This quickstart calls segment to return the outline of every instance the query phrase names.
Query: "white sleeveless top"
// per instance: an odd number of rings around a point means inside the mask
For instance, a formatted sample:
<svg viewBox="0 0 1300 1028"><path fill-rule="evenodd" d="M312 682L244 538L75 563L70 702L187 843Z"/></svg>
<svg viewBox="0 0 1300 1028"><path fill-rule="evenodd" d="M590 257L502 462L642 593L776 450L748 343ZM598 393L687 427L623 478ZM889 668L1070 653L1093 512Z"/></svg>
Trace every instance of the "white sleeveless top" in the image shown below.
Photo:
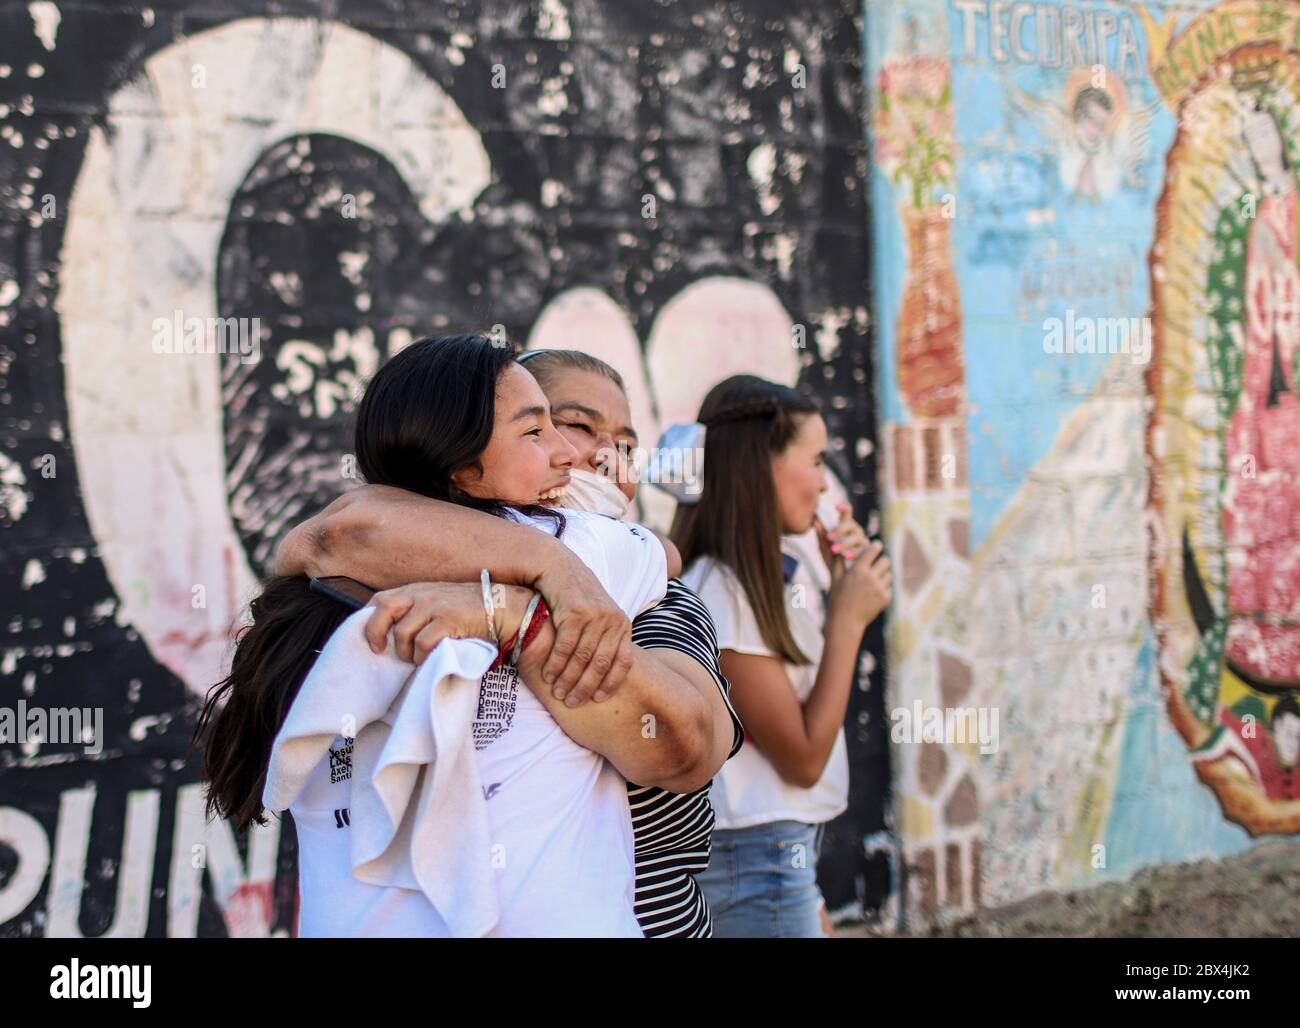
<svg viewBox="0 0 1300 1028"><path fill-rule="evenodd" d="M731 830L787 820L818 824L831 820L847 809L849 777L845 736L841 726L821 779L807 790L786 782L752 740L725 764L715 780L712 795L718 829ZM729 568L710 557L700 557L685 570L680 579L698 595L708 609L715 624L719 649L744 654L776 656L762 638L751 606L741 584ZM796 642L813 663L803 666L782 662L797 699L804 703L813 688L824 645L822 633L806 606L794 606L792 589L784 590L787 617Z"/></svg>

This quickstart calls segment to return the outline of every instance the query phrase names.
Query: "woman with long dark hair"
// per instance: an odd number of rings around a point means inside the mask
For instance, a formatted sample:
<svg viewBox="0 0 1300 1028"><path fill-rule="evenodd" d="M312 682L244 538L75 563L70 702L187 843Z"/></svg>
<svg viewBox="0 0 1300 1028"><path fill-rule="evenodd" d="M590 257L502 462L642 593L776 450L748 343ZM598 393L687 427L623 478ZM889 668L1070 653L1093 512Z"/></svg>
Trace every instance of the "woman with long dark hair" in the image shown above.
<svg viewBox="0 0 1300 1028"><path fill-rule="evenodd" d="M826 489L827 428L815 405L796 390L744 374L719 382L704 399L697 420L705 427L703 487L697 502L678 506L671 533L686 567L682 577L708 607L716 626L723 672L732 684L731 699L746 729L747 745L720 772L713 790L717 824L709 866L700 879L712 911L716 936L807 937L822 935L822 900L816 884L816 858L821 826L847 808L848 768L842 728L863 631L890 601L890 564L842 506L837 525L823 526L816 516L820 496ZM787 568L793 559L783 553L782 536L802 534L815 526L832 577L824 629L813 620Z"/></svg>
<svg viewBox="0 0 1300 1028"><path fill-rule="evenodd" d="M454 487L452 474L473 465L492 439L496 383L501 371L513 363L513 352L469 335L420 340L384 366L367 388L356 417L354 447L360 471L368 482L399 487L440 499L458 503L499 514L506 509L500 500L469 495ZM250 605L251 622L239 638L229 676L209 693L199 721L199 732L206 735L205 774L208 783L207 813L221 812L240 832L262 818L262 791L271 744L302 681L326 641L350 611L338 601L311 590L305 576L271 576ZM556 519L552 511L535 502L520 509Z"/></svg>
<svg viewBox="0 0 1300 1028"><path fill-rule="evenodd" d="M633 619L631 641L669 667L704 705L704 718L679 719L671 729L679 744L668 751L642 745L636 769L614 753L605 754L625 773L635 841L637 917L647 937L706 937L712 932L708 909L695 877L707 865L714 820L708 798L713 775L740 746L744 732L726 698L729 687L719 668L716 640L708 612L690 590L674 578L662 602ZM444 578L464 555L462 521L481 538L493 531L481 547L485 560L507 553L520 529L505 522L406 491L367 485L346 495L290 532L280 547L280 570L346 576L392 586L433 576ZM594 356L576 351L547 349L520 354L517 362L534 376L548 399L554 424L576 451L570 481L557 505L623 519L635 499L638 476L632 466L638 441L626 388L617 370ZM555 680L556 698L578 707L582 683L566 695ZM561 587L554 596L541 584L548 602L573 601L572 590ZM603 681L592 699L600 704L617 693ZM507 561L498 568L503 579L520 572ZM684 765L673 751L695 754ZM529 538L549 543L540 533L527 532Z"/></svg>
<svg viewBox="0 0 1300 1028"><path fill-rule="evenodd" d="M377 595L364 630L375 660L375 674L387 673L394 658L419 663L446 638L519 639L517 670L527 689L514 691L507 675L482 686L473 739L494 835L506 852L498 878L502 916L493 934L640 935L633 913L632 840L624 774L676 772L693 789L713 775L696 767L694 723L708 715L697 693L655 657L633 646L628 678L608 702L572 707L555 698L540 672L556 636L532 589L496 584L489 620L477 581L407 585ZM420 340L393 358L372 379L357 414L356 455L366 480L527 525L539 545L556 534L590 565L598 583L630 617L664 595L665 561L661 545L644 529L593 515L556 512L542 503L560 496L574 455L549 418L549 405L531 374L515 364L513 351L478 336ZM208 698L197 733L205 742L210 811L232 818L239 829L264 816L262 802L273 745L303 681L348 612L334 600L310 591L305 578L272 578L251 606L253 621L238 641L230 675ZM289 807L299 832L302 934L449 935L447 923L419 891L363 884L349 874L345 833L351 788L351 737L341 734Z"/></svg>

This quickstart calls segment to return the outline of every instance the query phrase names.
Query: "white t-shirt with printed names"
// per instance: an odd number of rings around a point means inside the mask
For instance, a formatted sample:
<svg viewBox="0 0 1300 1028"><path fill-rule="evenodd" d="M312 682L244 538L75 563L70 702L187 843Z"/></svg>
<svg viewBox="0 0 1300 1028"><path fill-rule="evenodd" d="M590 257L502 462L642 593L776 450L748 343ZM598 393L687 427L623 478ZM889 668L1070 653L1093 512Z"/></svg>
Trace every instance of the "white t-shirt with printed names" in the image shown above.
<svg viewBox="0 0 1300 1028"><path fill-rule="evenodd" d="M787 783L757 746L749 741L725 764L714 782L712 797L718 830L734 830L788 819L816 825L833 819L847 808L849 780L846 741L841 726L822 776L811 789ZM751 605L738 579L728 567L706 556L696 560L681 574L681 580L699 596L714 620L719 650L746 654L775 656L761 636ZM786 612L794 639L811 663L804 666L782 662L797 699L803 704L813 688L824 645L823 634L806 607L794 605L792 590L785 590Z"/></svg>
<svg viewBox="0 0 1300 1028"><path fill-rule="evenodd" d="M528 687L511 672L489 672L479 684L479 706L472 730L494 843L492 858L502 919L490 934L499 937L642 937L634 911L635 885L634 844L626 781L603 757L572 742ZM349 818L351 787L350 744L339 736L291 809L299 839L300 936L448 937L448 926L421 891L360 883L351 873ZM567 526L561 538L591 569L613 600L632 618L659 602L666 591L666 558L660 542L642 526L584 513L565 511ZM548 521L519 518L546 531Z"/></svg>

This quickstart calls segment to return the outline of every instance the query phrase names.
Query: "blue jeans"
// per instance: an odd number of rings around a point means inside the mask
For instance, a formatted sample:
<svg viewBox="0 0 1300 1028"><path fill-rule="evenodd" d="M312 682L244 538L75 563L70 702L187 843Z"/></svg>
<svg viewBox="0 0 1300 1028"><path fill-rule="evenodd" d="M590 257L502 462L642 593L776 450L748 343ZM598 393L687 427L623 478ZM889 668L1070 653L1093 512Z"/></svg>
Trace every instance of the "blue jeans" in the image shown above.
<svg viewBox="0 0 1300 1028"><path fill-rule="evenodd" d="M817 855L824 826L784 820L737 830L720 830L713 833L711 859L706 871L696 876L711 909L714 938L823 938L819 911L823 900L816 882Z"/></svg>

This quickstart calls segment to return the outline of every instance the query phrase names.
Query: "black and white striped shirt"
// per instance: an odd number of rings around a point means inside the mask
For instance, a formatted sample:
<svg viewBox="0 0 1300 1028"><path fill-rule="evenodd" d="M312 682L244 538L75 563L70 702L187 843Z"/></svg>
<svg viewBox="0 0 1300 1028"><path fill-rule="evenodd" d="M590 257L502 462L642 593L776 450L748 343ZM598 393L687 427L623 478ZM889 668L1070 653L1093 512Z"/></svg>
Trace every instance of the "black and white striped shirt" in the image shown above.
<svg viewBox="0 0 1300 1028"><path fill-rule="evenodd" d="M636 877L635 914L646 937L710 937L713 926L705 898L694 876L707 868L715 816L708 798L711 783L690 794L674 794L657 787L644 787L628 782L628 795L634 832ZM690 655L709 671L721 691L733 723L734 741L728 758L735 755L743 741L743 728L729 700L729 684L721 673L715 628L707 609L690 589L676 579L669 581L664 601L633 620L633 642L645 649L671 649Z"/></svg>

